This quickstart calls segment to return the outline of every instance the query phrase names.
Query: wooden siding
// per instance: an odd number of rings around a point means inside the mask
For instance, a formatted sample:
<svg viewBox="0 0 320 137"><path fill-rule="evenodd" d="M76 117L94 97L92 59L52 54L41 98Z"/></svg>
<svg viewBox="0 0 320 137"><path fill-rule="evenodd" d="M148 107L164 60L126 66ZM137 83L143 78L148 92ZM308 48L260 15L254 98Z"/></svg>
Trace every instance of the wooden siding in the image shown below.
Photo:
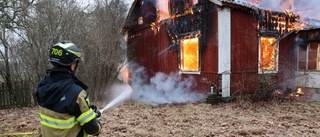
<svg viewBox="0 0 320 137"><path fill-rule="evenodd" d="M200 75L195 77L198 82L197 83L197 90L203 92L209 91L210 87L209 83L205 83L200 79L206 78L209 82L213 82L215 85L220 86L220 78L218 74L218 35L217 37L218 31L218 23L217 18L218 20L217 10L210 10L208 15L210 16L209 20L208 21L208 28L205 28L207 32L206 31L206 36L203 40L203 44L205 44L204 49L202 49L201 56L201 73Z"/></svg>
<svg viewBox="0 0 320 137"><path fill-rule="evenodd" d="M196 82L193 89L191 90L198 92L207 93L205 92L210 92L210 83L212 82L216 84L218 87L219 85L219 83L221 79L220 78L218 74L217 73L207 72L203 72L205 73L191 75L192 74L184 74L183 77L188 78L186 77L190 77L190 76L194 78L195 82ZM205 78L209 81L203 81L203 78Z"/></svg>
<svg viewBox="0 0 320 137"><path fill-rule="evenodd" d="M320 42L320 28L316 28L318 29L313 29L301 31L298 32L299 36L299 38L300 38L304 40L304 42L308 43L315 42Z"/></svg>
<svg viewBox="0 0 320 137"><path fill-rule="evenodd" d="M212 13L208 15L212 16L208 22L208 28L204 28L207 30L206 34L207 34L206 38L203 39L203 43L201 43L206 45L201 47L205 47L203 48L201 54L201 72L206 73L206 72L213 73L211 72L217 73L218 71L218 38L217 33L218 35L218 30L217 25L218 27L217 16L217 12L216 10L210 11Z"/></svg>
<svg viewBox="0 0 320 137"><path fill-rule="evenodd" d="M150 28L144 29L137 31L129 33L128 36L129 36L128 43L130 59L135 61L146 68L150 77L154 76L156 72L162 72L168 74L174 72L179 72L179 52L176 48L170 47L170 42L165 23L162 23L159 29L156 33ZM220 84L220 78L218 74L218 58L217 21L217 14L216 10L209 10L208 13L211 17L208 23L208 27L204 29L206 33L201 35L206 36L201 38L200 43L202 48L201 51L201 74L183 74L183 77L188 77L192 76L196 81L195 86L193 90L201 92L207 92L210 88L210 82L214 82L218 87ZM204 78L208 81L203 81Z"/></svg>
<svg viewBox="0 0 320 137"><path fill-rule="evenodd" d="M278 72L279 78L293 77L291 76L294 75L294 71L298 70L297 69L297 49L299 45L298 46L295 40L295 39L297 36L297 34L296 33L292 33L292 34L286 37L280 41L279 46L279 67Z"/></svg>
<svg viewBox="0 0 320 137"><path fill-rule="evenodd" d="M245 12L236 10L232 10L231 13L231 54L232 52L231 59L231 94L238 92L255 92L258 88L258 74L258 48L259 42L258 35L258 31L256 28L257 22L253 15Z"/></svg>
<svg viewBox="0 0 320 137"><path fill-rule="evenodd" d="M136 32L131 34L129 32L128 46L129 50L128 51L129 56L129 60L133 60L139 64L147 68L147 72L149 76L153 76L158 70L157 64L158 59L157 52L157 48L155 40L156 36L150 27Z"/></svg>
<svg viewBox="0 0 320 137"><path fill-rule="evenodd" d="M218 23L217 18L218 20L217 10L211 9L212 10L203 11L206 12L209 17L206 23L207 27L202 30L202 36L200 43L202 48L201 51L201 61L200 59L201 65L201 73L199 74L184 74L184 77L188 77L192 76L195 80L196 81L196 85L194 88L195 91L201 92L205 93L210 91L210 83L214 83L215 85L219 87L220 86L221 78L219 74L218 73L218 35L217 37L218 31Z"/></svg>
<svg viewBox="0 0 320 137"><path fill-rule="evenodd" d="M178 56L178 50L171 47L168 34L167 33L165 24L162 24L154 42L155 42L155 46L156 44L158 48L157 56L158 60L158 71L169 74L169 73L174 72L178 72L179 57Z"/></svg>

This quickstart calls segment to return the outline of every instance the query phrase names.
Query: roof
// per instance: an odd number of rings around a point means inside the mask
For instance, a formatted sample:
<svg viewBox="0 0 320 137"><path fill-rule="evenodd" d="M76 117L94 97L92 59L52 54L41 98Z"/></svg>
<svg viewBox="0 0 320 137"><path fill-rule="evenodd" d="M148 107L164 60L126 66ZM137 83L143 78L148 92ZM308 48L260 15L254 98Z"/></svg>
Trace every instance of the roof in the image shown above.
<svg viewBox="0 0 320 137"><path fill-rule="evenodd" d="M241 6L253 9L259 8L253 5L242 1L228 0L210 0L211 2L216 4L220 6L223 6L223 3L227 3Z"/></svg>
<svg viewBox="0 0 320 137"><path fill-rule="evenodd" d="M257 13L258 13L262 11L268 11L267 9L263 9L249 3L243 2L244 1L234 0L208 0L211 2L221 7L229 7L234 8L251 10ZM127 31L128 31L130 27L132 27L133 24L131 19L133 18L131 17L134 12L134 8L135 8L137 3L141 1L142 0L134 0L134 1L127 16L121 31L122 35L123 34ZM284 12L282 11L274 11L274 10L271 12L278 14L288 14L292 15L297 16L296 14L289 13L289 11Z"/></svg>
<svg viewBox="0 0 320 137"><path fill-rule="evenodd" d="M227 7L240 8L250 9L257 12L262 10L267 11L271 11L271 10L262 8L257 6L258 5L255 5L245 2L237 0L208 0L211 1L213 3L214 3L222 7L225 6ZM287 10L286 12L282 11L272 10L272 12L278 14L287 14Z"/></svg>
<svg viewBox="0 0 320 137"><path fill-rule="evenodd" d="M130 16L131 16L136 4L137 4L138 1L141 1L139 0L134 0L134 1L131 6L126 18L123 24L123 26L121 30L121 33L124 34L130 26L131 22L130 20Z"/></svg>
<svg viewBox="0 0 320 137"><path fill-rule="evenodd" d="M243 7L256 10L256 9L260 9L259 8L255 6L248 3L243 2L239 1L231 0L208 0L211 2L219 6L227 6L236 5L240 7ZM132 19L131 16L134 12L133 13L135 6L136 8L136 5L142 0L134 0L134 1L131 6L127 16L124 22L121 32L123 35L131 26L132 25L133 25L131 20L129 19Z"/></svg>
<svg viewBox="0 0 320 137"><path fill-rule="evenodd" d="M304 25L303 30L308 30L319 29L320 27L320 20L316 19L308 18L304 18L303 23L304 21L305 27Z"/></svg>

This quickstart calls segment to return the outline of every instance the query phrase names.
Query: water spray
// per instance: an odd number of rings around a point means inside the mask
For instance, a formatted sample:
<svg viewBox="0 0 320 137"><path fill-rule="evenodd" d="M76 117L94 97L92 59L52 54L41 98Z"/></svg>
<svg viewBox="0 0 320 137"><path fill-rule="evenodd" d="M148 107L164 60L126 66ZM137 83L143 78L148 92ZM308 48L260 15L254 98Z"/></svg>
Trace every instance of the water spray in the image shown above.
<svg viewBox="0 0 320 137"><path fill-rule="evenodd" d="M108 104L103 108L104 109L98 110L97 114L98 116L100 112L100 116L103 112L104 111L110 108L123 101L129 98L133 91L132 90L132 89L129 85L125 85L125 89L122 91L120 95L119 95L115 98Z"/></svg>

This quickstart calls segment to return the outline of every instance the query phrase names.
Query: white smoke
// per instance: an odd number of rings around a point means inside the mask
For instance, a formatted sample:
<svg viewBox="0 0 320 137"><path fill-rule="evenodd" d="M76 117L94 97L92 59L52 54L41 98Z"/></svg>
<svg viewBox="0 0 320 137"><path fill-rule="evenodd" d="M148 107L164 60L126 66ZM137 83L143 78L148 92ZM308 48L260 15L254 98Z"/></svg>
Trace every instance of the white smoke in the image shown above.
<svg viewBox="0 0 320 137"><path fill-rule="evenodd" d="M309 91L310 95L311 94L309 99L306 101L313 102L319 102L320 100L320 90L318 89L319 90L314 89L314 91Z"/></svg>
<svg viewBox="0 0 320 137"><path fill-rule="evenodd" d="M319 7L320 1L318 0L240 0L238 1L249 3L264 9L268 9L276 11L280 11L289 10L293 11L294 13L299 15L302 19L307 18L320 19L320 5Z"/></svg>
<svg viewBox="0 0 320 137"><path fill-rule="evenodd" d="M173 103L196 102L205 101L205 94L200 93L195 91L191 91L194 86L196 85L194 79L191 77L187 78L183 78L179 73L171 73L168 75L164 73L160 72L156 73L155 76L149 79L146 74L146 70L142 67L138 67L138 68L131 72L131 85L133 90L132 99L143 102L152 103L164 104L169 103Z"/></svg>

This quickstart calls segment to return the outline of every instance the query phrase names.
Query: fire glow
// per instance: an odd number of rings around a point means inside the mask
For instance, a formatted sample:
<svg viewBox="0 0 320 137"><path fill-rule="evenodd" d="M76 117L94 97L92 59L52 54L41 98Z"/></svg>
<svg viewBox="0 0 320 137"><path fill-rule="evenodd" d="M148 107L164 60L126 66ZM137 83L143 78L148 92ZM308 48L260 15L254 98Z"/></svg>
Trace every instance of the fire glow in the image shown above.
<svg viewBox="0 0 320 137"><path fill-rule="evenodd" d="M199 71L199 53L198 38L193 38L189 39L185 39L181 40L181 70L184 71Z"/></svg>
<svg viewBox="0 0 320 137"><path fill-rule="evenodd" d="M274 46L270 45L276 41L276 38L274 37L261 37L260 42L261 53L260 58L260 66L262 70L275 70L276 68L276 59L277 49L278 45L272 45Z"/></svg>
<svg viewBox="0 0 320 137"><path fill-rule="evenodd" d="M304 93L301 88L298 88L296 94L301 95L305 94Z"/></svg>
<svg viewBox="0 0 320 137"><path fill-rule="evenodd" d="M280 90L276 90L275 93L276 96L284 97L288 97L292 99L298 99L305 94L303 90L301 89L303 88L297 88L294 92L290 93L282 93L282 91Z"/></svg>

